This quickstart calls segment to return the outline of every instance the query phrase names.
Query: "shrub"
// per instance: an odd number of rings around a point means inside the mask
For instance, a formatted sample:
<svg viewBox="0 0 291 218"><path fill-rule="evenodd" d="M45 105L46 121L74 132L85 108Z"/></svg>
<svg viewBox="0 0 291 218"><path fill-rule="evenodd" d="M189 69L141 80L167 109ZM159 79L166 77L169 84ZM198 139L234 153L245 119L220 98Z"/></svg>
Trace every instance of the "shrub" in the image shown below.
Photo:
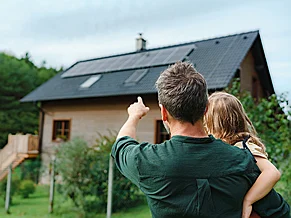
<svg viewBox="0 0 291 218"><path fill-rule="evenodd" d="M280 193L281 193L285 200L290 204L291 204L291 188L290 190L291 184L291 157L289 157L289 158L283 161L280 165L281 165L280 170L281 168L282 173L280 181L276 184L275 189Z"/></svg>
<svg viewBox="0 0 291 218"><path fill-rule="evenodd" d="M38 178L40 173L41 161L40 156L38 156L38 157L34 159L30 159L23 162L18 168L20 168L20 179L23 180L30 180L34 181L34 183L38 184Z"/></svg>
<svg viewBox="0 0 291 218"><path fill-rule="evenodd" d="M79 138L64 143L60 146L56 155L56 170L62 178L62 183L59 188L64 195L70 197L76 207L87 213L96 213L105 212L106 208L107 200L109 156L111 149L116 137L111 132L108 136L104 135L99 135L95 145L89 147L85 141ZM119 172L116 168L114 172L113 203L113 210L116 211L131 206L140 202L143 197L137 187L119 173Z"/></svg>
<svg viewBox="0 0 291 218"><path fill-rule="evenodd" d="M19 190L19 194L24 198L28 198L31 193L32 195L35 191L35 185L33 181L31 180L24 180L20 182Z"/></svg>

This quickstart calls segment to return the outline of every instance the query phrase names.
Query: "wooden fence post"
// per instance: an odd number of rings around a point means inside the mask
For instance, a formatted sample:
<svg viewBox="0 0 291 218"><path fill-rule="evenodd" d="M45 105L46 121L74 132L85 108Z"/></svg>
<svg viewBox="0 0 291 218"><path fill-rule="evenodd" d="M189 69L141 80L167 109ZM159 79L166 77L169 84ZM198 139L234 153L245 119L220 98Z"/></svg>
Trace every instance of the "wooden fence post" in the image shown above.
<svg viewBox="0 0 291 218"><path fill-rule="evenodd" d="M109 160L109 164L108 179L108 190L107 207L107 214L106 218L111 218L112 210L112 203L113 187L113 177L114 163L113 159L110 154Z"/></svg>
<svg viewBox="0 0 291 218"><path fill-rule="evenodd" d="M11 188L12 172L12 167L13 166L9 165L8 170L7 180L6 193L5 208L7 214L11 213L10 212L9 210L11 197Z"/></svg>
<svg viewBox="0 0 291 218"><path fill-rule="evenodd" d="M52 158L51 172L50 185L50 189L49 204L49 213L53 213L54 196L55 178L55 157Z"/></svg>

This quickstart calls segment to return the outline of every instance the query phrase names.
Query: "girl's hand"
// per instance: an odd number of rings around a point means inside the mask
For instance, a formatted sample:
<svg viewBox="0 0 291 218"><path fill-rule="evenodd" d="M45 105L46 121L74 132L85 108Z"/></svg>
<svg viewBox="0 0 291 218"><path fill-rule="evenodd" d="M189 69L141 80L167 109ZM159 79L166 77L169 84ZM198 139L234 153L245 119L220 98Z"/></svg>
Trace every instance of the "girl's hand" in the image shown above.
<svg viewBox="0 0 291 218"><path fill-rule="evenodd" d="M243 203L242 218L250 218L250 216L252 212L252 204L249 203L245 201Z"/></svg>

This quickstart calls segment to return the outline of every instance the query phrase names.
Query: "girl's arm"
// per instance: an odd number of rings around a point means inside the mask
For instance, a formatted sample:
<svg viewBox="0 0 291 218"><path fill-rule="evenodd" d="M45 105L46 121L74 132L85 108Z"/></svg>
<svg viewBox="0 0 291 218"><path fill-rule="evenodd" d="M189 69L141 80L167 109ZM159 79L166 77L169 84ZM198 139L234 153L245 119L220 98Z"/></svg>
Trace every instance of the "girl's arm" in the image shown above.
<svg viewBox="0 0 291 218"><path fill-rule="evenodd" d="M242 217L245 218L249 218L250 215L252 210L252 204L257 201L261 199L268 194L281 177L281 173L280 172L270 161L266 159L261 157L255 156L256 161L261 173L253 185L249 190L245 196L243 204L243 212Z"/></svg>

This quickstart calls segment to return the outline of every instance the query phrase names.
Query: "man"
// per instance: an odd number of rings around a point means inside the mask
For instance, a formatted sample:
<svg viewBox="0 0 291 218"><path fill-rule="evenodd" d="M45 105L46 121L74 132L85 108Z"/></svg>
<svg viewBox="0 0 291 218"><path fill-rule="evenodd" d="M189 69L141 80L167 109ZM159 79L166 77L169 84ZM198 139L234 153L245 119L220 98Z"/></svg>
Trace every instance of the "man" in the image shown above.
<svg viewBox="0 0 291 218"><path fill-rule="evenodd" d="M153 218L190 217L213 218L217 217L230 218L241 218L243 197L256 179L260 172L248 151L239 149L207 135L203 126L203 116L207 108L207 87L204 78L193 67L190 63L183 63L179 62L170 67L161 74L156 83L162 119L166 128L171 132L171 139L160 144L140 143L136 141L136 129L139 121L150 109L143 104L142 98L138 97L138 101L128 108L128 119L120 130L117 140L112 149L112 155L119 170L128 178L137 185L146 196ZM290 210L288 204L273 189L265 198L253 205L254 210L262 217L272 217L276 218L289 217Z"/></svg>

